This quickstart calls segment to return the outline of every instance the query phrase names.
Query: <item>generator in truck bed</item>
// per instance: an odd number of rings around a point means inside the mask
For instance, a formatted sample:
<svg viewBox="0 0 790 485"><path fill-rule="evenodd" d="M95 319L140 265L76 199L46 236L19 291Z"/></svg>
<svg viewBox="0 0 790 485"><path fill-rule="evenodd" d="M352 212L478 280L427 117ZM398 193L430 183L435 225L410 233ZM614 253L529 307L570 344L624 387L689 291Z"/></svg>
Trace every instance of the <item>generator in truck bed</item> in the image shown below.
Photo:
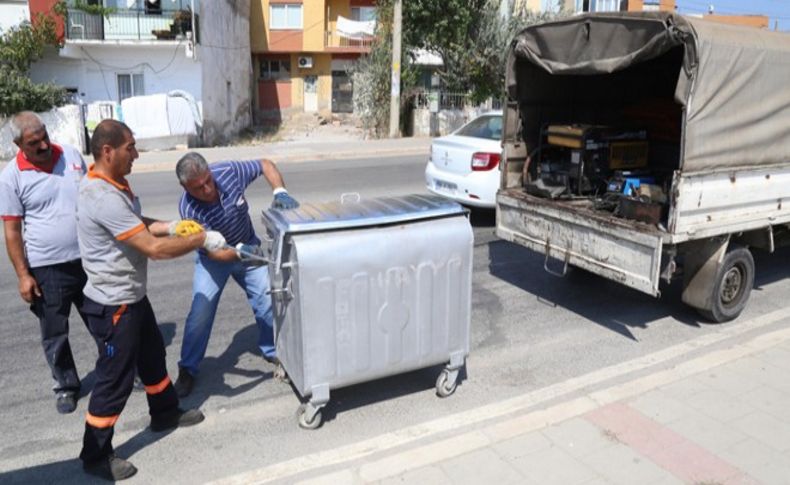
<svg viewBox="0 0 790 485"><path fill-rule="evenodd" d="M539 176L525 184L526 191L541 196L557 197L600 193L607 190L610 178L620 171L646 168L647 150L646 131L637 129L619 129L603 126L575 125L548 125L543 131L538 152L539 157L537 165Z"/></svg>
<svg viewBox="0 0 790 485"><path fill-rule="evenodd" d="M587 14L530 26L517 35L510 46L506 72L507 107L504 112L502 179L497 196L497 236L545 254L545 269L563 274L570 265L579 267L658 297L660 281L683 275L682 299L708 319L720 322L736 318L746 305L754 280L753 249L770 251L787 240L790 219L790 34L715 23L665 12Z"/></svg>

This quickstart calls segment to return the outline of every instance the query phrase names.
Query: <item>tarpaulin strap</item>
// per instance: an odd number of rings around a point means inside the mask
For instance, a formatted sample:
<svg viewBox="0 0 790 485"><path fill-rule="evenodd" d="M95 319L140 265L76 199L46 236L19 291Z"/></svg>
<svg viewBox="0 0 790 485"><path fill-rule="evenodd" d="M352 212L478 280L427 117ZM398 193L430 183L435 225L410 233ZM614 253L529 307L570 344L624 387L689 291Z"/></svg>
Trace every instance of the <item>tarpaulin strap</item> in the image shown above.
<svg viewBox="0 0 790 485"><path fill-rule="evenodd" d="M114 426L120 415L116 415L103 417L92 415L89 411L86 415L86 422L91 426L97 428L106 428Z"/></svg>
<svg viewBox="0 0 790 485"><path fill-rule="evenodd" d="M147 394L152 395L160 393L166 389L171 382L169 376L165 376L163 380L156 384L152 385L146 385L145 390Z"/></svg>
<svg viewBox="0 0 790 485"><path fill-rule="evenodd" d="M112 318L112 322L113 326L117 325L122 315L126 310L127 309L127 305L126 304L122 304L116 311L113 315Z"/></svg>

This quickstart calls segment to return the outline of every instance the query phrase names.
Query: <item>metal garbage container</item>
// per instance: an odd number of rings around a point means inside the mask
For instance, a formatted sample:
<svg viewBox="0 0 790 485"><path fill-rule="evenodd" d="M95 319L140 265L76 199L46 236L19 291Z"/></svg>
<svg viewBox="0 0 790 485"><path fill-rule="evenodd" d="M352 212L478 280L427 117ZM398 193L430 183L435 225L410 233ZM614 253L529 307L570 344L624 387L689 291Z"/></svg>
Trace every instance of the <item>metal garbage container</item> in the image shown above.
<svg viewBox="0 0 790 485"><path fill-rule="evenodd" d="M329 402L330 390L439 364L448 363L436 380L436 392L442 398L455 392L459 369L463 366L469 351L473 234L465 209L458 204L439 197L418 195L360 200L358 195L331 203L305 204L294 210L267 209L262 216L268 237L269 264L277 354L282 366L296 389L309 402L299 407L298 422L302 428L313 429L321 425L321 409Z"/></svg>

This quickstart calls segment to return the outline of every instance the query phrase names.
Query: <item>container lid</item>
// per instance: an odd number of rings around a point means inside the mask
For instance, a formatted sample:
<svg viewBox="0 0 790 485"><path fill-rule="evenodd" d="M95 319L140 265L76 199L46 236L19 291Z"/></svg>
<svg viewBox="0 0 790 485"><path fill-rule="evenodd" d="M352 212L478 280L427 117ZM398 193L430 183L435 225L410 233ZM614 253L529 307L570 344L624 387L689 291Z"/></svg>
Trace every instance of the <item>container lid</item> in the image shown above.
<svg viewBox="0 0 790 485"><path fill-rule="evenodd" d="M323 203L303 203L299 208L290 210L268 209L263 211L262 216L265 224L281 233L292 233L347 229L368 226L393 224L462 214L466 211L460 204L435 195L410 195L394 197L381 197L362 199L355 193L351 198L346 193L339 201Z"/></svg>

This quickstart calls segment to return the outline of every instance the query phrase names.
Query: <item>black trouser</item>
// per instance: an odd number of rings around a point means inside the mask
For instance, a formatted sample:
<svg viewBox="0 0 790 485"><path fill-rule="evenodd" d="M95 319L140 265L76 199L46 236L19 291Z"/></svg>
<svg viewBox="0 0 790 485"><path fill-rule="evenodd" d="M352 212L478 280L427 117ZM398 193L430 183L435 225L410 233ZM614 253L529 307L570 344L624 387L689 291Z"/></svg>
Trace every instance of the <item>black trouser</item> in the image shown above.
<svg viewBox="0 0 790 485"><path fill-rule="evenodd" d="M115 424L133 388L135 374L138 374L145 387L149 408L149 413L153 416L175 410L178 406L178 397L167 374L164 342L147 296L134 304L115 306L103 306L86 297L83 311L87 316L90 330L98 346L98 357L95 371L97 378L89 403L82 450L80 457L85 462L95 461L113 453L111 442Z"/></svg>
<svg viewBox="0 0 790 485"><path fill-rule="evenodd" d="M30 307L32 312L39 318L42 346L55 383L53 390L57 393L64 391L79 392L80 382L74 361L68 338L70 308L73 303L87 325L87 320L81 310L83 303L83 289L87 280L80 261L76 260L70 262L38 267L30 270L41 291L41 297L35 297Z"/></svg>

